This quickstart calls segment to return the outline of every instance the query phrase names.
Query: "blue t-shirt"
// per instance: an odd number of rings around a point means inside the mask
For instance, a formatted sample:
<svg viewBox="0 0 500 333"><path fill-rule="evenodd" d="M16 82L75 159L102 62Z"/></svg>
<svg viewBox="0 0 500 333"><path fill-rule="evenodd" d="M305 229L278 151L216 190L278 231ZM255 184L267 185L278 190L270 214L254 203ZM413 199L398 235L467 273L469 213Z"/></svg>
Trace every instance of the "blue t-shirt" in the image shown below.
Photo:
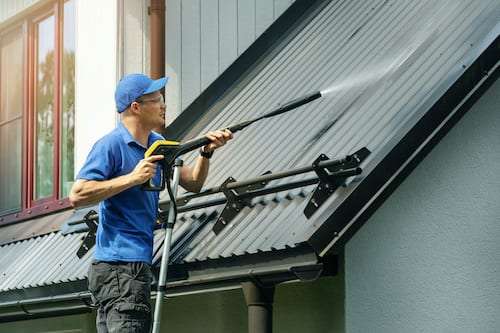
<svg viewBox="0 0 500 333"><path fill-rule="evenodd" d="M145 191L141 190L141 185L137 185L119 193L99 203L99 223L96 238L96 246L94 256L96 260L107 261L146 262L151 264L152 258L154 225L157 215L159 196L159 192ZM131 135L121 122L118 127L95 143L76 179L103 181L111 179L130 173L144 156L147 147L141 146ZM164 139L159 133L151 132L148 139L148 148L154 141ZM158 185L161 176L158 170L153 180Z"/></svg>

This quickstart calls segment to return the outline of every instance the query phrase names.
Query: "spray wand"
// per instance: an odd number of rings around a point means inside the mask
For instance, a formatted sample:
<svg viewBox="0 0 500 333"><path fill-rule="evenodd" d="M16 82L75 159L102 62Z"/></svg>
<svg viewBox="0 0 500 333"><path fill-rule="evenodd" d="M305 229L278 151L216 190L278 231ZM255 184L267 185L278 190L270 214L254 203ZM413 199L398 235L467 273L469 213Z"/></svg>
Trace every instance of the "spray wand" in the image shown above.
<svg viewBox="0 0 500 333"><path fill-rule="evenodd" d="M163 155L164 159L158 162L162 165L163 172L160 186L156 186L150 182L144 184L142 189L150 191L160 191L165 189L165 182L168 182L172 166L176 158L191 151L192 151L209 144L211 140L205 137L201 137L182 143L164 140L158 140L152 144L145 154L146 158L153 155ZM227 127L227 129L234 133L239 131L260 120L273 117L284 113L311 102L316 99L320 98L323 95L318 91L293 100L283 105L272 111L257 118Z"/></svg>

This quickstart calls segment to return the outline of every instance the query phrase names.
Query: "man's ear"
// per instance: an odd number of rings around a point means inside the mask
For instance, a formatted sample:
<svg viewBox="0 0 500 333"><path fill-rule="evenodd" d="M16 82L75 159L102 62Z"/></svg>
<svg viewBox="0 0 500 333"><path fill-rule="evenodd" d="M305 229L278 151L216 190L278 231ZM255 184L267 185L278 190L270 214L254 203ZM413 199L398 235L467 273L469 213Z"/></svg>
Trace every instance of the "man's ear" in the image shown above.
<svg viewBox="0 0 500 333"><path fill-rule="evenodd" d="M135 102L132 102L129 108L131 112L131 113L136 114L139 112L140 112L140 105L139 103L134 101Z"/></svg>

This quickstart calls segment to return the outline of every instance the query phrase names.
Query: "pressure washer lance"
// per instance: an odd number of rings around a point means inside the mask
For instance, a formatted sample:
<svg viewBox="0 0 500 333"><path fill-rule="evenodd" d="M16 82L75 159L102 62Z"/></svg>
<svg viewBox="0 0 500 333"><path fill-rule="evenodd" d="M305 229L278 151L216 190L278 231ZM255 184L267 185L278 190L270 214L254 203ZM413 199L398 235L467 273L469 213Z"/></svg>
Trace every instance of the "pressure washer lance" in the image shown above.
<svg viewBox="0 0 500 333"><path fill-rule="evenodd" d="M163 171L160 185L156 186L150 182L145 183L142 188L143 190L154 191L161 191L165 189L165 182L168 182L169 176L171 172L171 168L174 162L177 157L207 145L211 142L209 138L203 137L194 139L181 144L179 142L163 140L156 140L145 153L145 158L154 155L163 155L164 159L158 162L162 167ZM227 127L233 134L260 120L273 117L289 111L301 106L321 97L321 92L316 92L291 101L281 106L274 110L255 119L247 121L231 126Z"/></svg>
<svg viewBox="0 0 500 333"><path fill-rule="evenodd" d="M158 162L162 167L162 174L160 186L156 186L150 181L142 185L143 190L156 191L160 191L164 189L166 184L167 189L171 203L168 215L167 223L161 223L166 230L163 245L163 250L159 276L153 324L153 333L159 333L161 320L161 312L163 300L166 290L166 282L170 250L170 246L173 229L177 217L176 196L182 162L178 157L189 152L197 149L209 144L211 140L205 137L201 137L182 144L174 141L160 140L154 142L145 154L145 158L154 155L163 155L164 159ZM233 133L240 131L253 123L263 119L272 117L287 112L321 97L320 91L308 95L291 101L270 112L259 117L227 128ZM173 187L171 184L170 176L173 172Z"/></svg>

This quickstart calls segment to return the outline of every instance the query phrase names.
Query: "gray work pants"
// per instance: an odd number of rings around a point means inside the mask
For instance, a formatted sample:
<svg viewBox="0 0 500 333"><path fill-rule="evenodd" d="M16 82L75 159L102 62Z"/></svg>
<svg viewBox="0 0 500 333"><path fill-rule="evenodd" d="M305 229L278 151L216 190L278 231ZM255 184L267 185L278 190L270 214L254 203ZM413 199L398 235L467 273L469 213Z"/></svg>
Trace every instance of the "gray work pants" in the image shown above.
<svg viewBox="0 0 500 333"><path fill-rule="evenodd" d="M89 289L92 295L92 301L98 306L96 322L97 332L102 333L128 332L145 333L150 332L152 323L150 298L152 274L151 269L149 264L141 262L109 262L93 261L90 266L88 275Z"/></svg>

